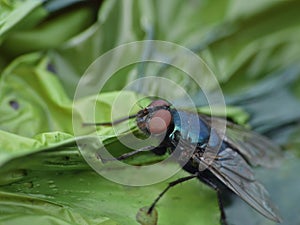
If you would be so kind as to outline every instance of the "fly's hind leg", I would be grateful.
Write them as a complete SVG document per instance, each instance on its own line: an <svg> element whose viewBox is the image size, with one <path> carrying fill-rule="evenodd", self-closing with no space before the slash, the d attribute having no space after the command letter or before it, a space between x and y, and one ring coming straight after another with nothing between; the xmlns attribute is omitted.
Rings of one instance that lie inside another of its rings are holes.
<svg viewBox="0 0 300 225"><path fill-rule="evenodd" d="M221 225L228 225L226 218L226 215L224 209L222 198L220 190L216 190L217 192L218 203L220 212L220 219Z"/></svg>
<svg viewBox="0 0 300 225"><path fill-rule="evenodd" d="M221 194L221 191L219 187L212 181L207 177L199 175L201 176L197 177L204 183L211 187L212 188L217 192L218 204L220 212L220 221L221 225L230 225L227 223L225 211L224 209L223 202ZM194 160L198 162L200 166L202 163L200 159L192 156ZM207 165L205 164L203 165L207 167Z"/></svg>
<svg viewBox="0 0 300 225"><path fill-rule="evenodd" d="M221 225L230 225L227 223L225 211L224 209L223 202L221 194L221 190L217 187L217 185L212 182L212 181L208 179L203 177L199 177L200 180L212 188L217 192L218 204L220 212L220 221Z"/></svg>

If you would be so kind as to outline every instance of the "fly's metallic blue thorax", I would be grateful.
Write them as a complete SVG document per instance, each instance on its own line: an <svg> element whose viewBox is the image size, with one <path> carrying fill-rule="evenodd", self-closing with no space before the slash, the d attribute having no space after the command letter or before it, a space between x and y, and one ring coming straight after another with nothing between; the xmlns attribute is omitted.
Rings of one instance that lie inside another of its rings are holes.
<svg viewBox="0 0 300 225"><path fill-rule="evenodd" d="M198 114L186 111L177 110L171 109L173 110L170 110L173 119L174 129L169 136L172 140L178 140L178 138L182 138L194 144L203 144L207 142L209 138L210 134L210 130L207 124L201 120L201 119Z"/></svg>

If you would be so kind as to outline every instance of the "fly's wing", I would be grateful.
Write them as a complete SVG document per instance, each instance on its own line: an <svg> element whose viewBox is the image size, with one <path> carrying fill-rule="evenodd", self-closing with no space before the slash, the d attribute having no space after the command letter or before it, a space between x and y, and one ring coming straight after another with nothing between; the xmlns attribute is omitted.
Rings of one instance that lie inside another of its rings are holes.
<svg viewBox="0 0 300 225"><path fill-rule="evenodd" d="M221 118L215 117L213 119L213 123L211 118L205 115L200 115L200 118L207 122L210 126L212 123L217 125L226 123L226 132L223 141L225 142L234 149L240 152L251 165L255 166L260 165L266 167L271 167L279 163L281 158L283 157L283 153L279 147L274 144L266 138L256 133L246 129L243 127L227 121ZM224 136L223 135L219 133L220 136ZM218 133L218 129L214 129L217 131Z"/></svg>
<svg viewBox="0 0 300 225"><path fill-rule="evenodd" d="M230 148L225 149L220 151L217 158L212 161L207 162L204 158L196 158L199 160L199 164L203 164L222 182L230 189L251 206L260 213L266 217L274 221L278 222L282 221L276 209L272 204L270 199L268 193L262 184L261 184L255 179L251 168L244 159L239 153Z"/></svg>

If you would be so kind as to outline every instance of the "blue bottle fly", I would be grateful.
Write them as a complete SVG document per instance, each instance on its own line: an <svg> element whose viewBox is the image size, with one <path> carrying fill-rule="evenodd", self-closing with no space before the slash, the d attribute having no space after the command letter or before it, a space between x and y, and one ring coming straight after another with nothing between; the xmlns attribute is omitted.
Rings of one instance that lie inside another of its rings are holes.
<svg viewBox="0 0 300 225"><path fill-rule="evenodd" d="M147 148L156 154L163 154L167 152L174 153L179 162L183 164L183 169L192 174L169 183L166 188L155 200L149 208L148 213L150 214L161 197L172 187L178 184L194 178L198 179L212 188L217 192L219 208L221 213L220 220L222 225L227 225L226 216L223 208L222 197L222 193L228 191L232 192L237 195L252 207L258 212L267 218L276 222L282 222L279 214L273 205L267 192L263 185L256 180L251 166L272 166L282 155L280 149L263 136L259 135L231 122L226 121L226 132L225 134L211 125L217 125L225 122L223 118L212 118L203 114L198 114L183 110L178 110L164 100L156 100L135 115L130 116L130 118L136 118L137 125L141 131L148 135L152 134L157 135L163 134L164 138L160 145L154 149ZM121 160L125 159L148 149L143 148L123 155L117 158ZM127 118L111 123L101 123L91 124L87 123L84 125L111 125L125 121Z"/></svg>

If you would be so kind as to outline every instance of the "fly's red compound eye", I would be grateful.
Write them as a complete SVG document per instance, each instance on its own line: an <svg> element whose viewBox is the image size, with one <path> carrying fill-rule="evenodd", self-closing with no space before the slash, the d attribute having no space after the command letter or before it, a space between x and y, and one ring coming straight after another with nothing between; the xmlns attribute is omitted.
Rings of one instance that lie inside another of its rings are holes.
<svg viewBox="0 0 300 225"><path fill-rule="evenodd" d="M150 133L153 134L160 134L167 131L168 128L171 122L172 117L170 112L168 110L164 109L159 109L155 111L148 122L147 126ZM162 106L162 107L166 106L170 106L170 105L167 101L161 100L156 100L152 102L147 108L153 108Z"/></svg>
<svg viewBox="0 0 300 225"><path fill-rule="evenodd" d="M148 107L165 106L169 106L171 105L167 102L163 100L156 100L152 102Z"/></svg>
<svg viewBox="0 0 300 225"><path fill-rule="evenodd" d="M162 109L157 111L153 114L153 115L148 124L148 128L151 134L159 134L164 132L167 131L171 121L171 113L167 110Z"/></svg>

